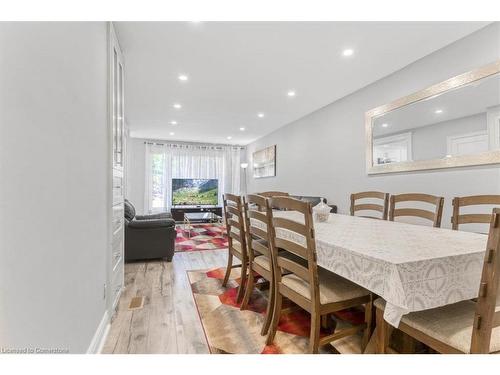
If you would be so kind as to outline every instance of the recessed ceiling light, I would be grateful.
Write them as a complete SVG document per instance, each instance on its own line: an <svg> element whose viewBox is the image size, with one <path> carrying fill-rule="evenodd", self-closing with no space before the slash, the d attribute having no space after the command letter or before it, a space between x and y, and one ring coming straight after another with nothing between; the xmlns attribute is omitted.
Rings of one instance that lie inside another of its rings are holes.
<svg viewBox="0 0 500 375"><path fill-rule="evenodd" d="M442 109L438 109L436 110L435 111L436 114L440 114L444 111Z"/></svg>
<svg viewBox="0 0 500 375"><path fill-rule="evenodd" d="M263 118L264 117L264 113L259 113L256 115L260 118Z"/></svg>
<svg viewBox="0 0 500 375"><path fill-rule="evenodd" d="M181 81L186 81L188 80L188 76L183 74L182 74L178 76L178 79Z"/></svg>
<svg viewBox="0 0 500 375"><path fill-rule="evenodd" d="M174 103L176 104L173 104L173 106L175 109L179 109L182 108L182 105L178 103Z"/></svg>
<svg viewBox="0 0 500 375"><path fill-rule="evenodd" d="M247 129L244 127L240 127L239 129L240 131L244 131Z"/></svg>
<svg viewBox="0 0 500 375"><path fill-rule="evenodd" d="M174 132L170 132L169 135L172 136L176 134Z"/></svg>
<svg viewBox="0 0 500 375"><path fill-rule="evenodd" d="M352 56L354 54L354 50L352 49L345 49L342 51L342 55L345 56Z"/></svg>
<svg viewBox="0 0 500 375"><path fill-rule="evenodd" d="M171 121L170 124L173 125L177 125L178 124L177 121Z"/></svg>
<svg viewBox="0 0 500 375"><path fill-rule="evenodd" d="M383 123L381 126L384 128L387 128L389 125L387 123Z"/></svg>
<svg viewBox="0 0 500 375"><path fill-rule="evenodd" d="M232 139L232 136L228 136L227 139L230 140Z"/></svg>
<svg viewBox="0 0 500 375"><path fill-rule="evenodd" d="M296 92L292 90L287 92L287 96L292 97L294 97L296 94Z"/></svg>

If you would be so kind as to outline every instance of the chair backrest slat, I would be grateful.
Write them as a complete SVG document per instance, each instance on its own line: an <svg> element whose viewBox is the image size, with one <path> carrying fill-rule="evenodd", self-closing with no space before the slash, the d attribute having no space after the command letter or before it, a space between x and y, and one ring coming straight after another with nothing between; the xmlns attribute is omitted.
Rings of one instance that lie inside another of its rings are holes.
<svg viewBox="0 0 500 375"><path fill-rule="evenodd" d="M459 225L464 224L485 224L490 222L491 216L490 214L475 213L461 214L459 210L463 207L485 205L496 205L500 206L500 195L479 195L475 196L455 197L453 200L453 214L451 218L452 229L457 230L459 229Z"/></svg>
<svg viewBox="0 0 500 375"><path fill-rule="evenodd" d="M500 288L499 284L500 274L500 208L494 208L490 220L490 227L481 280L479 295L477 302L472 335L471 348L471 353L489 353L492 330L496 325L500 324L499 315L496 311L500 304Z"/></svg>
<svg viewBox="0 0 500 375"><path fill-rule="evenodd" d="M459 197L455 198L458 200L460 206L481 205L500 205L500 195L475 195L477 196L471 196Z"/></svg>
<svg viewBox="0 0 500 375"><path fill-rule="evenodd" d="M228 233L228 237L231 239L233 239L241 243L242 242L242 238L239 233L233 231L229 231Z"/></svg>
<svg viewBox="0 0 500 375"><path fill-rule="evenodd" d="M465 215L460 215L457 220L458 224L483 223L489 223L491 219L491 215L487 214L463 214Z"/></svg>
<svg viewBox="0 0 500 375"><path fill-rule="evenodd" d="M229 218L231 219L228 219L229 224L233 227L239 229L237 230L241 230L242 226L242 223L238 222L239 221L232 219L234 218Z"/></svg>
<svg viewBox="0 0 500 375"><path fill-rule="evenodd" d="M309 280L309 269L287 258L278 255L277 260L278 258L278 266L282 268L286 269L290 271L297 276L305 281Z"/></svg>
<svg viewBox="0 0 500 375"><path fill-rule="evenodd" d="M229 205L226 207L226 211L231 214L238 216L240 213L237 207L236 207Z"/></svg>
<svg viewBox="0 0 500 375"><path fill-rule="evenodd" d="M249 227L249 233L261 239L265 239L269 236L268 235L267 231L264 230L254 226L250 224Z"/></svg>
<svg viewBox="0 0 500 375"><path fill-rule="evenodd" d="M379 219L387 220L388 213L389 199L389 194L387 193L375 191L365 191L367 192L362 192L351 194L350 214L353 216L359 211L376 211L381 213L381 217L377 216L363 215L363 217L367 217ZM358 203L356 202L361 199L375 199L382 200L382 204L370 203Z"/></svg>
<svg viewBox="0 0 500 375"><path fill-rule="evenodd" d="M401 209L395 209L394 212L394 216L397 217L404 217L402 216L411 217L418 217L430 220L430 221L434 221L435 217L435 213L433 212L421 209L409 208L403 208Z"/></svg>
<svg viewBox="0 0 500 375"><path fill-rule="evenodd" d="M268 191L264 192L258 193L258 195L268 198L285 196L289 196L289 193L285 192L277 191Z"/></svg>
<svg viewBox="0 0 500 375"><path fill-rule="evenodd" d="M384 211L384 206L375 204L357 204L359 205L354 205L354 211L371 210L378 211L383 213Z"/></svg>
<svg viewBox="0 0 500 375"><path fill-rule="evenodd" d="M264 223L266 223L268 219L265 212L257 211L249 207L247 217L250 219L255 219ZM250 204L248 201L248 200L251 195L250 195L248 196L247 197L247 204L251 205ZM264 207L266 206L261 206Z"/></svg>
<svg viewBox="0 0 500 375"><path fill-rule="evenodd" d="M442 197L435 196L427 194L417 193L406 193L404 194L392 195L393 198L396 203L399 202L405 202L409 201L418 202L424 202L429 203L435 205L437 205L442 198Z"/></svg>
<svg viewBox="0 0 500 375"><path fill-rule="evenodd" d="M359 199L370 198L374 198L384 200L387 195L387 193L376 191L367 191L363 192L360 192L351 194L353 195L356 200Z"/></svg>
<svg viewBox="0 0 500 375"><path fill-rule="evenodd" d="M257 241L252 241L252 246L251 248L253 251L254 256L263 255L270 257L270 252L267 246Z"/></svg>
<svg viewBox="0 0 500 375"><path fill-rule="evenodd" d="M287 230L298 233L299 234L303 236L307 236L307 229L305 225L289 219L277 217L273 218L275 227L278 227L282 230Z"/></svg>
<svg viewBox="0 0 500 375"><path fill-rule="evenodd" d="M442 212L445 198L426 194L416 193L408 193L406 194L392 195L390 199L389 220L393 222L396 217L404 216L409 217L420 217L432 221L434 227L441 227ZM416 208L403 208L397 209L395 204L403 202L421 202L430 204L435 206L434 212L432 211Z"/></svg>
<svg viewBox="0 0 500 375"><path fill-rule="evenodd" d="M307 250L304 246L297 244L299 243L294 242L281 238L276 238L274 242L276 247L287 251L306 260L308 259L308 254Z"/></svg>

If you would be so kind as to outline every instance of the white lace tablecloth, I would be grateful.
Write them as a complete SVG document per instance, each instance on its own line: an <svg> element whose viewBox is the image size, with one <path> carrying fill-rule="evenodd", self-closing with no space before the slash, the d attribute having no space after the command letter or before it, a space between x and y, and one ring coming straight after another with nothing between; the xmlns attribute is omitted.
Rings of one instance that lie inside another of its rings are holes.
<svg viewBox="0 0 500 375"><path fill-rule="evenodd" d="M384 319L397 328L403 315L411 312L434 308L477 297L488 235L365 218L334 214L330 214L328 222L315 222L317 257L318 265L360 285L385 299L387 302ZM303 216L297 212L276 211L275 216L286 217L299 222L303 221ZM286 237L299 243L303 243L303 237L290 238L291 232L282 230L276 235Z"/></svg>

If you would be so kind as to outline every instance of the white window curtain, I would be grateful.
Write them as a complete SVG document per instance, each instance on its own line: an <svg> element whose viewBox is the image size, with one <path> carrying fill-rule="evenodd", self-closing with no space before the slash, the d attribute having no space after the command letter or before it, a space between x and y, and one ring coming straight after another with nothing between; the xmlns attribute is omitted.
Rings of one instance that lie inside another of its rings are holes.
<svg viewBox="0 0 500 375"><path fill-rule="evenodd" d="M145 155L145 189L144 208L148 213L152 213L164 210L167 191L167 178L166 171L167 159L163 146L150 143L145 143L146 152Z"/></svg>
<svg viewBox="0 0 500 375"><path fill-rule="evenodd" d="M240 147L224 146L177 144L159 144L145 143L146 156L145 197L145 208L151 213L171 208L172 192L172 178L214 179L218 180L219 205L222 205L222 195L226 193L241 194L240 176L240 157L241 151Z"/></svg>

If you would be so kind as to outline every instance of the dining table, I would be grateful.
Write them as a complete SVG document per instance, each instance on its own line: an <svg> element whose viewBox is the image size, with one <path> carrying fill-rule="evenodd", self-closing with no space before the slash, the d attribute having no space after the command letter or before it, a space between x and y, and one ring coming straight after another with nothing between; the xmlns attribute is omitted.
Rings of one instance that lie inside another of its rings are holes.
<svg viewBox="0 0 500 375"><path fill-rule="evenodd" d="M386 303L384 318L390 325L397 328L402 317L408 313L435 308L477 297L478 293L487 241L487 235L483 234L390 221L338 214L330 214L326 222L314 220L314 229L318 266L337 274L361 286L384 299ZM304 244L305 238L299 234L280 228L276 232L276 236L285 238L300 244ZM303 215L295 211L274 211L273 215L300 222L304 221Z"/></svg>

